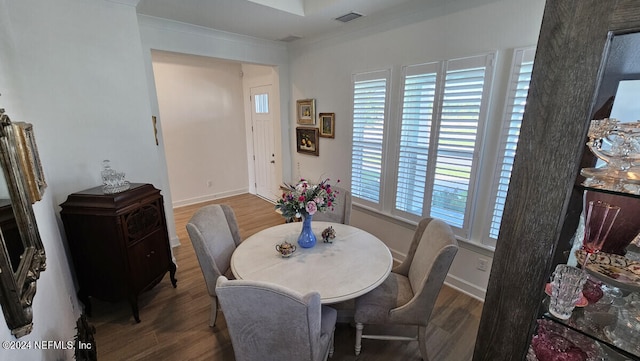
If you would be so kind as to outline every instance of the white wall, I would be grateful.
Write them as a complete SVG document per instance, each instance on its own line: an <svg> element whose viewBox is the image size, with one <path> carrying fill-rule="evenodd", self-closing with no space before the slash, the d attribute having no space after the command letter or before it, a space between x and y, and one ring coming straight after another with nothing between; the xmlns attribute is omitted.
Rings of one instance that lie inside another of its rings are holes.
<svg viewBox="0 0 640 361"><path fill-rule="evenodd" d="M179 54L153 50L152 54L155 83L163 129L163 134L173 207L180 206L247 192L249 183L248 172L243 87L242 65L237 62L227 61L207 57Z"/></svg>
<svg viewBox="0 0 640 361"><path fill-rule="evenodd" d="M243 67L251 64L258 65L267 65L278 70L270 76L277 76L276 87L278 92L276 99L279 103L277 107L279 119L273 119L280 126L280 134L276 135L276 139L281 140L281 148L276 150L277 162L282 173L279 177L286 179L290 178L290 170L291 156L289 150L289 86L278 86L277 84L289 84L288 58L286 45L280 42L261 40L245 36L173 22L146 16L139 16L140 30L142 40L143 54L148 65L147 72L152 109L155 114L159 113L151 65L151 50L158 50L209 57L234 61L242 63ZM243 86L244 92L248 91L247 84L249 83L245 78ZM159 121L161 135L163 126L163 120L160 116ZM249 167L251 180L251 167Z"/></svg>
<svg viewBox="0 0 640 361"><path fill-rule="evenodd" d="M300 164L300 174L310 178L326 176L348 182L350 173L349 81L351 73L381 67L412 63L469 55L482 51L531 45L536 42L544 1L504 0L459 12L453 8L434 11L444 17L431 19L429 14L414 13L408 18L397 18L393 25L365 29L352 35L327 38L292 49L290 61L286 45L137 16L133 7L100 0L15 1L0 0L0 103L14 119L31 122L34 126L48 187L43 200L35 204L34 209L48 258L48 269L42 273L34 301L34 332L24 340L72 340L79 310L59 216L59 206L71 192L98 185L101 160L108 159L132 181L152 183L164 191L170 233L175 236L165 160L162 118L159 124L159 147L155 143L151 114L159 115L151 58L151 49L163 50L276 66L280 92L283 179L290 180ZM292 146L295 98L317 98L317 112L336 112L336 139L321 139L320 157L298 156ZM353 215L354 223L380 236L400 255L405 252L411 233L410 227L377 218L356 209ZM469 247L461 251L452 270L452 276L481 287L486 284L467 260L482 252ZM47 351L9 352L0 349L0 359L47 360L70 359L70 351ZM11 339L9 331L0 326L0 339Z"/></svg>
<svg viewBox="0 0 640 361"><path fill-rule="evenodd" d="M291 126L295 127L295 99L316 98L317 112L336 112L336 139L320 138L319 157L296 153L292 144L292 175L300 169L301 176L311 179L326 177L341 180L346 186L350 186L351 92L351 77L353 73L390 68L392 72L391 97L397 98L401 66L468 56L498 50L496 69L494 102L490 111L491 121L498 125L501 118L512 48L536 45L544 6L544 0L504 0L477 2L486 4L459 10L462 1L452 1L438 8L418 7L409 15L392 20L392 26L388 23L362 28L353 33L330 36L314 41L294 43L290 49L291 89ZM463 244L450 271L449 283L478 298L483 298L490 273L476 270L477 258L481 257L491 262L492 251ZM404 258L413 232L413 226L355 208L351 224L364 228L384 240L397 258ZM397 114L392 114L391 119L398 118ZM494 127L490 132L496 133L498 129Z"/></svg>
<svg viewBox="0 0 640 361"><path fill-rule="evenodd" d="M100 0L58 0L54 2L44 0L22 1L0 0L0 96L0 102L15 121L29 121L33 125L48 188L43 199L33 206L47 257L47 270L42 273L34 300L34 330L23 340L47 340L66 341L73 340L79 308L59 215L59 206L70 193L99 185L102 159L111 159L115 168L124 171L130 181L152 183L163 190L165 168L160 161L162 151L155 143L151 121L150 100L135 8ZM73 359L72 350L36 350L12 352L0 349L0 359L43 360ZM8 329L0 326L0 340L12 340ZM167 215L172 220L172 212Z"/></svg>

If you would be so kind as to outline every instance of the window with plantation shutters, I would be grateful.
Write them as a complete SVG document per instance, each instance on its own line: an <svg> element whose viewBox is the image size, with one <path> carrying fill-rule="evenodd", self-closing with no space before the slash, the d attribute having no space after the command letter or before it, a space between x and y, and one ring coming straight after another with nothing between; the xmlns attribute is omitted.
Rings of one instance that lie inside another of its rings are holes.
<svg viewBox="0 0 640 361"><path fill-rule="evenodd" d="M487 80L493 58L492 54L406 67L404 71L402 118L400 134L395 205L396 210L414 215L416 219L426 215L441 219L455 227L466 229L470 212L478 150L478 135L484 121L488 101Z"/></svg>
<svg viewBox="0 0 640 361"><path fill-rule="evenodd" d="M353 127L351 164L352 168L351 191L353 196L378 205L381 198L381 182L383 171L383 147L385 124L387 113L387 90L389 79L389 70L369 73L353 75Z"/></svg>
<svg viewBox="0 0 640 361"><path fill-rule="evenodd" d="M403 222L414 223L425 217L439 218L451 225L458 239L488 248L495 247L503 212L533 65L535 48L513 49L514 59L500 62L503 83L492 90L496 53L487 53L475 56L420 64L392 67L387 70L353 75L353 130L351 187L354 205ZM491 96L500 103L500 109L491 104Z"/></svg>
<svg viewBox="0 0 640 361"><path fill-rule="evenodd" d="M514 159L523 115L527 97L535 53L535 48L517 49L514 55L506 105L501 136L500 151L492 189L492 216L490 221L489 234L490 239L497 239L502 217Z"/></svg>

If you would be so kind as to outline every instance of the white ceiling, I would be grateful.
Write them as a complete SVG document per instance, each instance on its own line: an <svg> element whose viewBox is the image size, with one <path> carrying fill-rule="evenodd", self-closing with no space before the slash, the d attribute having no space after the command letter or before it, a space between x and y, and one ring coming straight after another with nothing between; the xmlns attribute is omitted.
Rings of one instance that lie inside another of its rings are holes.
<svg viewBox="0 0 640 361"><path fill-rule="evenodd" d="M364 22L371 16L382 16L406 9L411 3L436 5L442 4L448 0L140 0L137 6L137 13L234 33L270 40L281 40L290 37L310 38L335 31L358 22ZM365 16L345 24L334 19L350 12L355 12Z"/></svg>

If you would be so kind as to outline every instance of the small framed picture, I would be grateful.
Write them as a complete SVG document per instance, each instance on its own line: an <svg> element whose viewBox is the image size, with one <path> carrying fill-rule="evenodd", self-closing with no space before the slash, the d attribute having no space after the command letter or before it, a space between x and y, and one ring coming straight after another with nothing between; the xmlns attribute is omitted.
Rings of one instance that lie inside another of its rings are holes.
<svg viewBox="0 0 640 361"><path fill-rule="evenodd" d="M319 134L318 128L302 127L296 127L296 144L297 152L302 153L318 156L319 152L318 146Z"/></svg>
<svg viewBox="0 0 640 361"><path fill-rule="evenodd" d="M319 137L334 138L335 136L335 113L319 113Z"/></svg>
<svg viewBox="0 0 640 361"><path fill-rule="evenodd" d="M315 110L315 99L304 99L302 100L297 100L297 123L303 125L316 125Z"/></svg>

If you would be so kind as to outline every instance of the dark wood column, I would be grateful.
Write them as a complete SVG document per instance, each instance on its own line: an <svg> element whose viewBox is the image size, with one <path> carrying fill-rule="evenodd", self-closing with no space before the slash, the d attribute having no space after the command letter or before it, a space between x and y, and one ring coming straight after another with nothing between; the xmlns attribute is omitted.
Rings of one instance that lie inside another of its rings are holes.
<svg viewBox="0 0 640 361"><path fill-rule="evenodd" d="M589 122L593 113L601 104L595 104L609 41L613 34L640 31L640 2L631 0L548 0L545 8L527 103L524 116L511 180L474 353L474 361L524 360L539 314L545 284L558 259L566 259L566 255L555 253L566 249L568 240L560 234L572 234L575 229L576 211L579 215L581 199L574 194L574 183L579 172Z"/></svg>

